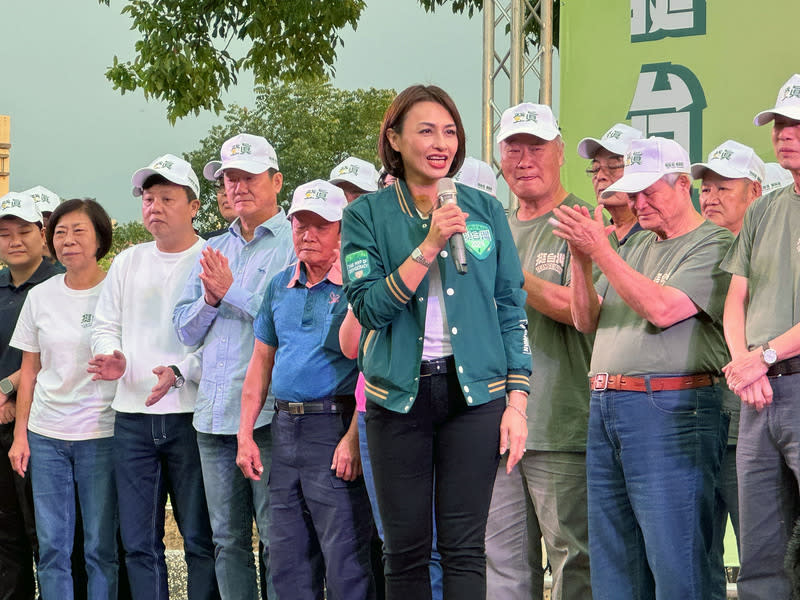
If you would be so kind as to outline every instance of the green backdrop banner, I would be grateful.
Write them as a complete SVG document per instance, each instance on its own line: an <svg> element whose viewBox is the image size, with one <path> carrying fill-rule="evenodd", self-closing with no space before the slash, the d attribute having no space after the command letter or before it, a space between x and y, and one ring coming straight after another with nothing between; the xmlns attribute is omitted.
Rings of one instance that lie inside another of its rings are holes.
<svg viewBox="0 0 800 600"><path fill-rule="evenodd" d="M562 175L568 190L591 202L594 198L590 181L584 172L588 162L577 155L576 146L582 137L599 137L616 122L628 123L648 135L659 135L677 140L688 149L692 162L704 161L709 151L729 138L753 147L765 162L774 162L769 127L754 127L752 119L757 112L773 106L780 86L794 73L800 72L800 57L796 43L800 21L800 1L788 0L761 2L734 0L565 0L561 1L559 122L566 145L566 164Z"/></svg>

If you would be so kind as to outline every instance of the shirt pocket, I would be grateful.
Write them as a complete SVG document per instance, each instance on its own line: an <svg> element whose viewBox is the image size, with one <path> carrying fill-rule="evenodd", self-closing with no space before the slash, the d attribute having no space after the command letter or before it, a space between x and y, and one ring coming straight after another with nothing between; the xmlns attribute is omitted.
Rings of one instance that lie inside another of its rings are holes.
<svg viewBox="0 0 800 600"><path fill-rule="evenodd" d="M321 342L322 347L327 350L333 352L341 353L341 349L339 339L339 330L347 313L333 313L325 316Z"/></svg>

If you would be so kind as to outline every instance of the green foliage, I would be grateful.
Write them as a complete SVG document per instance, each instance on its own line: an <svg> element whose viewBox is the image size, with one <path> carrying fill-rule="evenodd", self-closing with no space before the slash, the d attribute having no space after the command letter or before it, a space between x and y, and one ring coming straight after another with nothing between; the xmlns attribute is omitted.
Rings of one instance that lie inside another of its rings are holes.
<svg viewBox="0 0 800 600"><path fill-rule="evenodd" d="M221 228L224 223L218 212L213 184L202 177L203 166L210 160L219 160L220 148L225 140L239 133L248 133L265 137L275 147L284 182L278 201L287 209L291 201L291 194L297 186L316 178L328 179L331 169L345 158L352 155L379 165L377 153L377 137L384 112L395 95L395 90L375 89L342 90L334 88L329 82L320 80L307 83L294 83L258 88L255 110L233 105L224 114L224 124L212 128L207 136L199 141L199 148L183 155L191 163L201 182L201 207L194 225L201 232Z"/></svg>
<svg viewBox="0 0 800 600"><path fill-rule="evenodd" d="M428 12L434 12L436 8L447 4L451 4L451 9L454 14L462 14L466 11L471 19L476 12L481 12L483 8L483 0L418 0L421 6ZM538 46L540 41L540 27L538 22L535 18L531 18L526 24L525 31L527 42L526 53L530 46ZM551 0L553 3L553 46L558 49L559 46L560 7L561 0ZM511 25L506 25L507 34ZM531 4L535 4L535 0L528 0Z"/></svg>
<svg viewBox="0 0 800 600"><path fill-rule="evenodd" d="M107 271L113 259L118 253L127 248L136 244L153 240L152 236L146 229L142 223L137 221L133 221L125 224L118 225L114 228L111 247L107 255L99 261L102 268Z"/></svg>
<svg viewBox="0 0 800 600"><path fill-rule="evenodd" d="M355 29L365 5L365 0L312 0L308 1L260 0L128 0L122 11L134 21L131 28L142 35L135 45L134 61L121 61L116 55L105 75L121 93L141 88L146 98L153 97L167 102L169 121L174 123L176 119L201 110L213 110L218 113L224 108L219 95L237 81L240 70L253 70L257 85L278 81L311 81L333 73L337 47L343 43L339 33L347 24ZM228 48L237 39L248 49L244 56L234 56ZM99 0L100 4L109 5L110 0Z"/></svg>

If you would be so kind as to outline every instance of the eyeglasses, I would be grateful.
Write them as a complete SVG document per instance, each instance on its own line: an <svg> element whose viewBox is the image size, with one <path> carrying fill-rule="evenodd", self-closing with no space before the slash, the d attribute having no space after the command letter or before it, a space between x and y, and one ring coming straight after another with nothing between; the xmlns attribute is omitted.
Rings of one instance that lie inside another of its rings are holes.
<svg viewBox="0 0 800 600"><path fill-rule="evenodd" d="M610 165L606 165L596 164L591 167L586 169L585 172L588 176L592 177L598 174L601 170L605 170L608 174L612 174L617 171L624 168L624 162L619 164Z"/></svg>

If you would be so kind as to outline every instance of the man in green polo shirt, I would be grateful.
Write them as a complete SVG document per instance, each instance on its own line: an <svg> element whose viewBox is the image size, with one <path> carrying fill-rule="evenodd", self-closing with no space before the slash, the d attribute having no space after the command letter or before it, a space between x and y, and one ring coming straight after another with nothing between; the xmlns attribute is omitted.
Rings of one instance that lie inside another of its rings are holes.
<svg viewBox="0 0 800 600"><path fill-rule="evenodd" d="M599 207L592 217L586 208L556 207L555 235L568 241L572 252L571 312L578 330L596 333L591 364L592 387L587 452L590 557L592 562L592 588L594 600L630 600L646 598L712 598L714 590L710 557L715 486L728 422L721 412L721 393L715 377L727 359L722 331L722 310L729 279L717 266L732 242L732 233L704 219L692 206L688 154L676 141L658 137L632 141L625 158L625 175L602 194L624 193L645 232L635 235L617 253L607 238ZM604 273L595 286L592 282L593 263Z"/></svg>
<svg viewBox="0 0 800 600"><path fill-rule="evenodd" d="M519 200L519 209L509 216L509 223L524 273L529 337L533 365L531 399L527 409L528 433L525 452L518 469L507 474L504 458L497 472L487 528L487 597L508 600L526 600L543 597L542 538L553 575L552 597L564 600L585 600L591 597L588 546L586 483L586 445L589 388L586 380L592 339L575 330L569 310L569 253L566 242L554 236L548 221L555 206L590 206L563 188L559 172L564 160L564 144L550 107L525 102L503 112L498 139L503 177Z"/></svg>
<svg viewBox="0 0 800 600"><path fill-rule="evenodd" d="M740 600L789 598L791 594L789 581L783 567L783 559L794 522L800 514L800 446L797 441L800 434L800 325L800 238L800 75L794 74L781 89L774 108L759 113L755 118L756 126L773 122L772 141L778 163L793 174L794 184L778 189L755 200L747 211L738 237L722 265L732 276L725 307L725 332L732 359L724 370L729 385L742 399L737 457L740 510L740 555L741 569L737 585Z"/></svg>

